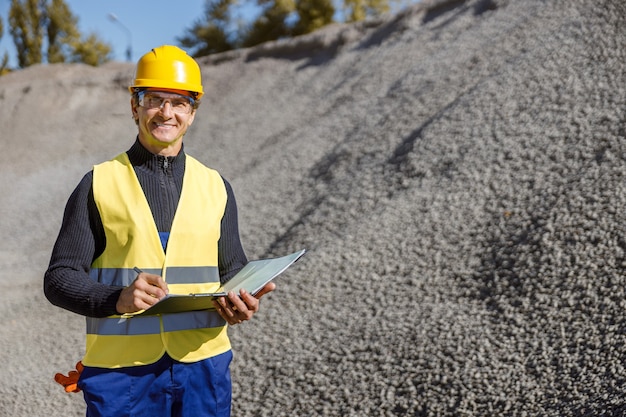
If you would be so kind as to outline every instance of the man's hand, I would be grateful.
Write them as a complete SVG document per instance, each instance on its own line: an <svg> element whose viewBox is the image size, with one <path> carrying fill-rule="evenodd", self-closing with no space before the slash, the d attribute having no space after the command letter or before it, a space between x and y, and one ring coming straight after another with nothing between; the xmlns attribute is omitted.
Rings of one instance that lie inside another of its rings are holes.
<svg viewBox="0 0 626 417"><path fill-rule="evenodd" d="M118 299L116 306L117 311L121 314L128 313L132 313L146 309L155 304L162 298L169 293L167 285L161 276L142 272L137 277L130 285L122 290Z"/></svg>
<svg viewBox="0 0 626 417"><path fill-rule="evenodd" d="M231 325L238 324L251 319L255 313L259 311L259 301L262 296L270 292L275 290L275 284L271 282L266 285L254 296L241 288L239 295L232 291L226 296L217 298L213 303L221 317Z"/></svg>

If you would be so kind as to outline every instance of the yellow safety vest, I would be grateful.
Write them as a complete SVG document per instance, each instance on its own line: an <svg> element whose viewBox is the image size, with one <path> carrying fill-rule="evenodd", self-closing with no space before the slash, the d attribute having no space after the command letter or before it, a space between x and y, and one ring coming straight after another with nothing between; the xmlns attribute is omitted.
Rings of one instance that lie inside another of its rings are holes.
<svg viewBox="0 0 626 417"><path fill-rule="evenodd" d="M93 172L93 193L105 229L106 249L93 263L90 273L92 279L111 285L128 286L137 277L132 268L136 266L144 271L161 275L165 279L172 294L184 294L215 291L220 286L217 251L221 222L225 209L227 196L223 180L217 172L206 167L190 156L186 156L186 165L181 195L171 229L166 252L162 248L157 229L149 205L126 153L122 153L112 160L95 166ZM225 322L215 310L126 318L117 315L104 318L87 318L86 353L82 363L87 366L114 368L149 364L157 361L166 352L174 359L184 362L194 362L226 352L231 348Z"/></svg>

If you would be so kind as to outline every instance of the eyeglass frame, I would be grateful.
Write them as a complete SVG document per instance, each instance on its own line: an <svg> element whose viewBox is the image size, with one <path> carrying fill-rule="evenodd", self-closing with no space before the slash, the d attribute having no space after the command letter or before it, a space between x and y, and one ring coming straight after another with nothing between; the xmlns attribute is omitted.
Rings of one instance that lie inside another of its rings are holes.
<svg viewBox="0 0 626 417"><path fill-rule="evenodd" d="M170 106L173 112L179 114L190 114L199 107L200 101L194 97L172 92L166 91L154 90L140 89L136 89L134 93L137 105L147 109L157 109L162 110L166 102L170 102ZM176 97L167 98L163 97L159 106L153 107L146 106L143 104L145 93L162 93L166 94L180 97L185 99L189 102L190 106L189 111L181 113L175 111L175 108L172 104L171 99Z"/></svg>

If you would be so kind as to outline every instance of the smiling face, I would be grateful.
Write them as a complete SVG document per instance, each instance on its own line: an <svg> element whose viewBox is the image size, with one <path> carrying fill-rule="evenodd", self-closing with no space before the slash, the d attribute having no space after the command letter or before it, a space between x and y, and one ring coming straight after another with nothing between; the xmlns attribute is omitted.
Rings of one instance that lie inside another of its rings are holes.
<svg viewBox="0 0 626 417"><path fill-rule="evenodd" d="M177 97L181 95L191 97L187 91L158 89L158 90L147 89L151 95L166 99L161 106L140 105L140 101L131 97L131 108L138 125L138 135L140 143L148 150L154 154L166 156L176 156L181 149L183 136L195 118L195 107L188 113L181 113L173 108L176 104Z"/></svg>

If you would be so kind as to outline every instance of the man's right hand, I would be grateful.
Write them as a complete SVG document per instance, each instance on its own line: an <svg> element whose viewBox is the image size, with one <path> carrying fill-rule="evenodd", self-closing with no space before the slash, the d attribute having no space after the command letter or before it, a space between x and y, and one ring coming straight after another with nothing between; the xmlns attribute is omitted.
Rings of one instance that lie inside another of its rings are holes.
<svg viewBox="0 0 626 417"><path fill-rule="evenodd" d="M169 293L168 286L161 276L142 272L137 277L129 286L123 289L117 301L116 307L118 314L131 313L146 309L155 304Z"/></svg>

